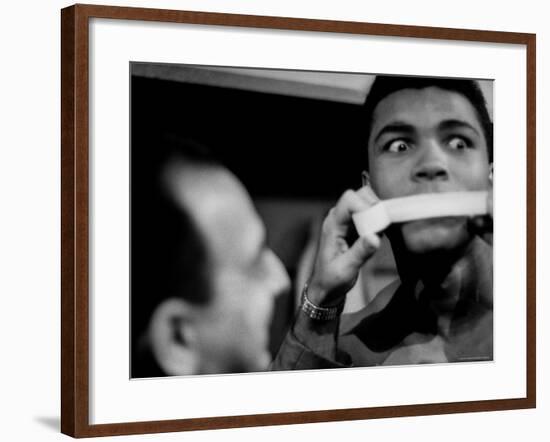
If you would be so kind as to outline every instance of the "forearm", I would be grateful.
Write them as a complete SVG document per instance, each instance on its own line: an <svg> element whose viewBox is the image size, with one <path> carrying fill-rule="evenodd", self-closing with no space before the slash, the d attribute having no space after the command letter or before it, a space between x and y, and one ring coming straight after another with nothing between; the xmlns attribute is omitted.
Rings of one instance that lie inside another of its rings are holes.
<svg viewBox="0 0 550 442"><path fill-rule="evenodd" d="M328 360L336 360L339 323L339 316L335 319L326 321L320 321L312 319L304 312L301 309L297 315L292 331L299 342L300 342L306 347L314 351L319 356Z"/></svg>
<svg viewBox="0 0 550 442"><path fill-rule="evenodd" d="M340 317L347 293L356 282L359 270L369 257L373 255L380 245L380 239L375 233L361 237L351 244L346 241L352 228L352 214L368 208L378 200L371 189L366 187L356 192L350 190L345 192L334 207L329 212L323 223L318 249L311 278L304 288L302 306L272 365L272 370L343 367L341 355L338 349L338 338ZM349 357L344 362L349 364Z"/></svg>
<svg viewBox="0 0 550 442"><path fill-rule="evenodd" d="M340 368L349 366L351 362L348 355L338 351L337 345L338 341L339 318L329 321L319 321L311 319L307 314L300 310L297 315L294 323L284 340L271 366L271 370L296 370L307 369Z"/></svg>

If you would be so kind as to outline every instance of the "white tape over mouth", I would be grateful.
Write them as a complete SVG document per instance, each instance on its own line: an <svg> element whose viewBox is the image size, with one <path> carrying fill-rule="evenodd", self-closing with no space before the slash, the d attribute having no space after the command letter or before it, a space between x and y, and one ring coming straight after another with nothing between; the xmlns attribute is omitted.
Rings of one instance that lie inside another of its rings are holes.
<svg viewBox="0 0 550 442"><path fill-rule="evenodd" d="M355 226L360 236L381 232L393 223L400 223L429 218L464 216L470 217L488 214L487 199L488 191L476 191L474 192L460 192L430 193L392 199L383 200L368 209L352 215Z"/></svg>

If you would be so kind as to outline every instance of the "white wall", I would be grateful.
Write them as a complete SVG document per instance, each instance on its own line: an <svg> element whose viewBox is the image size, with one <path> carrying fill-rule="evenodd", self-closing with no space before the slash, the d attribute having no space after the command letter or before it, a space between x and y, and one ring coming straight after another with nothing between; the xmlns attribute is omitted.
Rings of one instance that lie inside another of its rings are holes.
<svg viewBox="0 0 550 442"><path fill-rule="evenodd" d="M4 2L0 19L0 300L0 343L2 354L0 373L0 434L5 441L39 441L60 440L65 437L59 434L59 300L60 296L59 251L59 158L60 8L70 4L57 0L43 1ZM319 441L352 438L365 440L458 441L470 440L527 441L546 441L550 432L550 387L547 375L550 371L550 323L545 320L550 305L545 294L550 287L549 273L544 270L550 242L544 227L550 223L549 206L544 200L544 189L550 185L550 174L542 173L550 164L547 151L542 147L549 144L550 135L544 124L550 117L550 91L544 78L550 78L550 36L544 2L536 1L482 3L478 0L463 0L454 8L447 2L425 1L359 2L354 6L351 1L311 2L292 0L247 1L243 0L120 1L108 0L110 4L121 5L378 22L528 32L538 34L538 186L539 192L538 227L538 408L534 410L391 419L369 421L142 436L133 436L132 440L242 441L315 439Z"/></svg>

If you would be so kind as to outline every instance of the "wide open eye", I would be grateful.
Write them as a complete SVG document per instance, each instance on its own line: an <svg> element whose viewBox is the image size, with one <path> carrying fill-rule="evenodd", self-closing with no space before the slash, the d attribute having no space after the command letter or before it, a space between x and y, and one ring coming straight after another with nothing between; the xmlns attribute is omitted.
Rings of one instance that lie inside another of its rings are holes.
<svg viewBox="0 0 550 442"><path fill-rule="evenodd" d="M411 143L403 139L396 139L386 144L383 148L384 151L395 153L399 153L407 151L411 149L412 147Z"/></svg>
<svg viewBox="0 0 550 442"><path fill-rule="evenodd" d="M448 144L449 148L453 149L454 150L464 150L472 147L472 143L470 142L466 139L462 137L456 136L454 136L449 139Z"/></svg>

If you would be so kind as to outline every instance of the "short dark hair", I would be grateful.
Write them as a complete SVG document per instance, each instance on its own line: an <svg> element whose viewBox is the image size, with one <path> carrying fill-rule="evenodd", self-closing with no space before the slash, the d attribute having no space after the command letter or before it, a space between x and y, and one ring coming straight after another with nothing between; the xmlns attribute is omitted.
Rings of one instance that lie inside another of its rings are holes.
<svg viewBox="0 0 550 442"><path fill-rule="evenodd" d="M150 355L143 356L150 349L138 347L148 327L152 313L165 300L172 297L180 297L193 304L207 304L210 300L211 292L206 273L206 250L203 237L187 208L177 203L171 195L163 179L166 168L173 160L188 165L204 165L215 166L219 165L206 147L193 141L170 135L163 135L155 139L151 136L145 136L132 142L131 161L131 325L132 347L132 377L161 376Z"/></svg>
<svg viewBox="0 0 550 442"><path fill-rule="evenodd" d="M488 111L486 101L482 92L478 84L475 80L467 79L457 79L429 77L392 76L378 75L375 79L367 96L363 108L363 113L367 125L366 129L367 143L371 133L374 112L379 102L389 95L400 90L407 89L423 89L429 87L437 87L446 90L459 93L469 100L475 110L483 131L486 140L488 152L489 162L493 161L493 124Z"/></svg>

